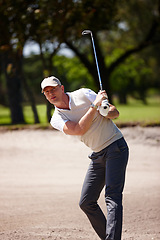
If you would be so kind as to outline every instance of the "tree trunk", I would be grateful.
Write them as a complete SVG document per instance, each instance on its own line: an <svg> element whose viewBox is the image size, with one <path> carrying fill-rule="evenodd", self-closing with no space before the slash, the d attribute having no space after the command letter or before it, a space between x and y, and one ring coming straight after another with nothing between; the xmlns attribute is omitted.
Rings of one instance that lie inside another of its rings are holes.
<svg viewBox="0 0 160 240"><path fill-rule="evenodd" d="M24 88L28 97L29 100L31 104L32 112L33 110L34 119L34 123L40 123L38 113L36 107L36 105L34 97L32 92L28 85L26 80L24 76L23 75L23 80Z"/></svg>
<svg viewBox="0 0 160 240"><path fill-rule="evenodd" d="M58 45L57 49L53 50L55 51L51 53L48 57L48 59L46 59L44 55L42 50L42 46L40 42L37 43L39 43L40 51L40 55L43 67L43 69L44 73L47 69L48 75L49 76L50 76L52 71L53 66L52 61L53 56L54 56L59 48L59 47ZM46 105L46 109L47 121L50 122L51 118L51 114L52 104L47 101ZM45 74L44 77L46 77Z"/></svg>
<svg viewBox="0 0 160 240"><path fill-rule="evenodd" d="M47 101L47 121L50 122L51 118L51 114L52 104Z"/></svg>
<svg viewBox="0 0 160 240"><path fill-rule="evenodd" d="M21 56L22 56L18 51L15 53L14 54L11 50L9 51L4 53L5 70L6 82L7 82L8 100L11 114L11 118L12 124L16 124L25 123L22 106L21 81L21 67L22 61Z"/></svg>
<svg viewBox="0 0 160 240"><path fill-rule="evenodd" d="M2 87L0 82L0 104L7 107L7 104L5 96L6 95L4 89L3 91Z"/></svg>
<svg viewBox="0 0 160 240"><path fill-rule="evenodd" d="M127 98L126 94L119 94L119 100L120 104L127 104Z"/></svg>

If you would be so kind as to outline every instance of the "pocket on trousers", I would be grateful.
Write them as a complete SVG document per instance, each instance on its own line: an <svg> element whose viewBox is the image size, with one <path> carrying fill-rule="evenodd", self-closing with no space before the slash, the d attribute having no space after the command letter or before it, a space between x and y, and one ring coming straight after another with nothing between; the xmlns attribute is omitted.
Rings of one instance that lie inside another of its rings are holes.
<svg viewBox="0 0 160 240"><path fill-rule="evenodd" d="M102 151L97 153L98 152L93 152L88 156L93 162L94 163L102 163L105 155L105 153L102 149Z"/></svg>
<svg viewBox="0 0 160 240"><path fill-rule="evenodd" d="M128 151L128 146L124 138L120 138L122 139L117 140L117 146L120 152L122 153L126 151Z"/></svg>

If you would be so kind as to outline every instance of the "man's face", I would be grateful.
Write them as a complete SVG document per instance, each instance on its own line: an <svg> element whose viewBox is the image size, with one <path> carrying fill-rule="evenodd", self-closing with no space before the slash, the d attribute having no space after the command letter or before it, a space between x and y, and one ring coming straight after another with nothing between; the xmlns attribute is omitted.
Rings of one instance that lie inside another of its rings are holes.
<svg viewBox="0 0 160 240"><path fill-rule="evenodd" d="M44 94L47 100L52 104L56 106L58 102L59 104L62 100L62 95L64 91L64 88L62 84L61 86L59 85L54 87L50 86L46 87L43 92L44 92Z"/></svg>

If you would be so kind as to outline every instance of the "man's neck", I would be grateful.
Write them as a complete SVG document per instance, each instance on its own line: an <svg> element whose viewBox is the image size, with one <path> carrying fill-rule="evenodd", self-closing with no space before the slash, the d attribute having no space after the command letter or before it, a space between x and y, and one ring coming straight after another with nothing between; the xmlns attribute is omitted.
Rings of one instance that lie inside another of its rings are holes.
<svg viewBox="0 0 160 240"><path fill-rule="evenodd" d="M67 110L71 109L69 107L69 97L65 92L62 96L62 100L59 104L55 104L56 107L62 109L69 109Z"/></svg>

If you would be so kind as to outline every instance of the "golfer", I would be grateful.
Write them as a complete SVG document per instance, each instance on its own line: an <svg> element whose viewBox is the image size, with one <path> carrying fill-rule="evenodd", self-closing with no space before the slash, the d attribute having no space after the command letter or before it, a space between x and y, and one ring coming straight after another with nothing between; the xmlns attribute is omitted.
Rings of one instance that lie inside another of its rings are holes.
<svg viewBox="0 0 160 240"><path fill-rule="evenodd" d="M84 182L79 205L81 209L85 212L92 226L101 240L121 240L122 224L122 195L125 179L125 174L128 157L128 147L121 132L113 122L112 119L117 118L119 113L115 106L109 104L110 108L107 116L105 117L101 115L99 110L103 100L106 99L106 91L101 91L97 94L91 90L84 88L71 92L65 92L64 87L56 77L52 76L44 79L41 83L42 91L49 102L55 106L55 110L51 120L51 125L57 129L68 135L77 135L82 142L92 149L92 153L88 156L91 160ZM105 199L107 210L107 216L106 218L97 202L101 192L105 186Z"/></svg>

